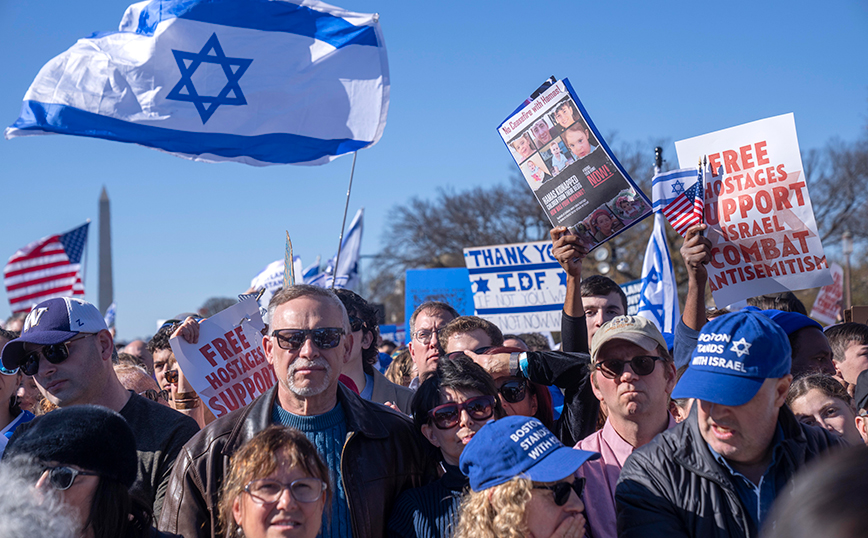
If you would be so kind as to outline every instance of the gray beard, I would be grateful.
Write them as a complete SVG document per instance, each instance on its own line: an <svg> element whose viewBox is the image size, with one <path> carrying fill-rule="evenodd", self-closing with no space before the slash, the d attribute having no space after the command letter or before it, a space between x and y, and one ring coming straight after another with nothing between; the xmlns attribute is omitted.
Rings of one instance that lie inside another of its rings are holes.
<svg viewBox="0 0 868 538"><path fill-rule="evenodd" d="M323 357L318 357L310 361L305 359L297 358L288 368L285 385L288 390L299 397L310 397L319 395L327 389L331 381L331 374L332 370L330 364ZM314 366L325 368L325 375L322 382L318 385L297 386L294 380L295 372L303 367L309 367Z"/></svg>

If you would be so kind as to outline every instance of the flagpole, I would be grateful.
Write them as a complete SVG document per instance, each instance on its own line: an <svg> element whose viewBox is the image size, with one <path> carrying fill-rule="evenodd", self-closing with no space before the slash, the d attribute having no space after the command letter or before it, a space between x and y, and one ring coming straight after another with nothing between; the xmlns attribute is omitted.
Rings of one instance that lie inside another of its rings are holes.
<svg viewBox="0 0 868 538"><path fill-rule="evenodd" d="M346 199L339 239L339 243L336 256L332 277L332 284L331 288L334 289L338 270L345 225L348 209L354 174L355 164L356 166L357 150L353 154L353 159Z"/></svg>

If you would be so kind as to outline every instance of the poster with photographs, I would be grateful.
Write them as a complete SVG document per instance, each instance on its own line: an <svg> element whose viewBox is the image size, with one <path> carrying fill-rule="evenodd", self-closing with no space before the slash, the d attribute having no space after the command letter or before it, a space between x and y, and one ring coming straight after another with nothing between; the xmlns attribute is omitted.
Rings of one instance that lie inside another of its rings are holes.
<svg viewBox="0 0 868 538"><path fill-rule="evenodd" d="M519 167L522 174L554 226L566 226L592 249L651 214L651 202L631 179L613 154L579 100L568 79L558 81L551 80L548 87L543 86L532 99L528 100L498 127L498 131Z"/></svg>

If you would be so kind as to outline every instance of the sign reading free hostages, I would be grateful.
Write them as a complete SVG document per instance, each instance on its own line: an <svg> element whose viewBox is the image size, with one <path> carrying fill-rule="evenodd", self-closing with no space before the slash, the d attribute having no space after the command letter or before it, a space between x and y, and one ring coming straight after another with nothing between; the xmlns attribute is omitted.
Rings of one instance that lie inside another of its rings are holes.
<svg viewBox="0 0 868 538"><path fill-rule="evenodd" d="M541 241L537 242L465 248L464 255L472 287L476 315L495 323L504 333L548 331L560 331L562 310L566 291L566 274L553 255L551 242Z"/></svg>
<svg viewBox="0 0 868 538"><path fill-rule="evenodd" d="M204 402L218 418L247 405L274 385L276 379L273 369L266 359L261 345L262 337L261 330L264 326L257 302L247 298L199 324L199 340L194 345L181 338L171 338L170 343L176 359L185 376Z"/></svg>

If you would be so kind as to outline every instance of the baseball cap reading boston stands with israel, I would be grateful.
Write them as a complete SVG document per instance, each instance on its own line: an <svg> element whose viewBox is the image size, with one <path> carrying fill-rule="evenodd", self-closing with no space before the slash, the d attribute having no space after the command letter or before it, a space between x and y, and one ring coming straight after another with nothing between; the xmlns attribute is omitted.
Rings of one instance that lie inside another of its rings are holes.
<svg viewBox="0 0 868 538"><path fill-rule="evenodd" d="M766 379L783 377L791 372L791 348L786 333L779 325L764 315L744 310L716 318L704 326L701 332L689 366L672 393L672 399L695 398L716 404L734 407L747 403L755 396Z"/></svg>
<svg viewBox="0 0 868 538"><path fill-rule="evenodd" d="M459 462L462 473L469 477L471 488L476 492L505 483L516 477L522 477L537 482L556 482L572 475L586 461L599 458L601 454L566 447L536 418L521 416L508 416L484 425L473 437L462 453Z"/></svg>
<svg viewBox="0 0 868 538"><path fill-rule="evenodd" d="M25 319L21 336L7 343L2 351L2 365L11 371L19 367L21 360L25 357L24 344L46 345L57 344L67 341L81 333L96 333L107 329L104 319L94 305L85 301L73 298L64 297L46 300L34 306Z"/></svg>

